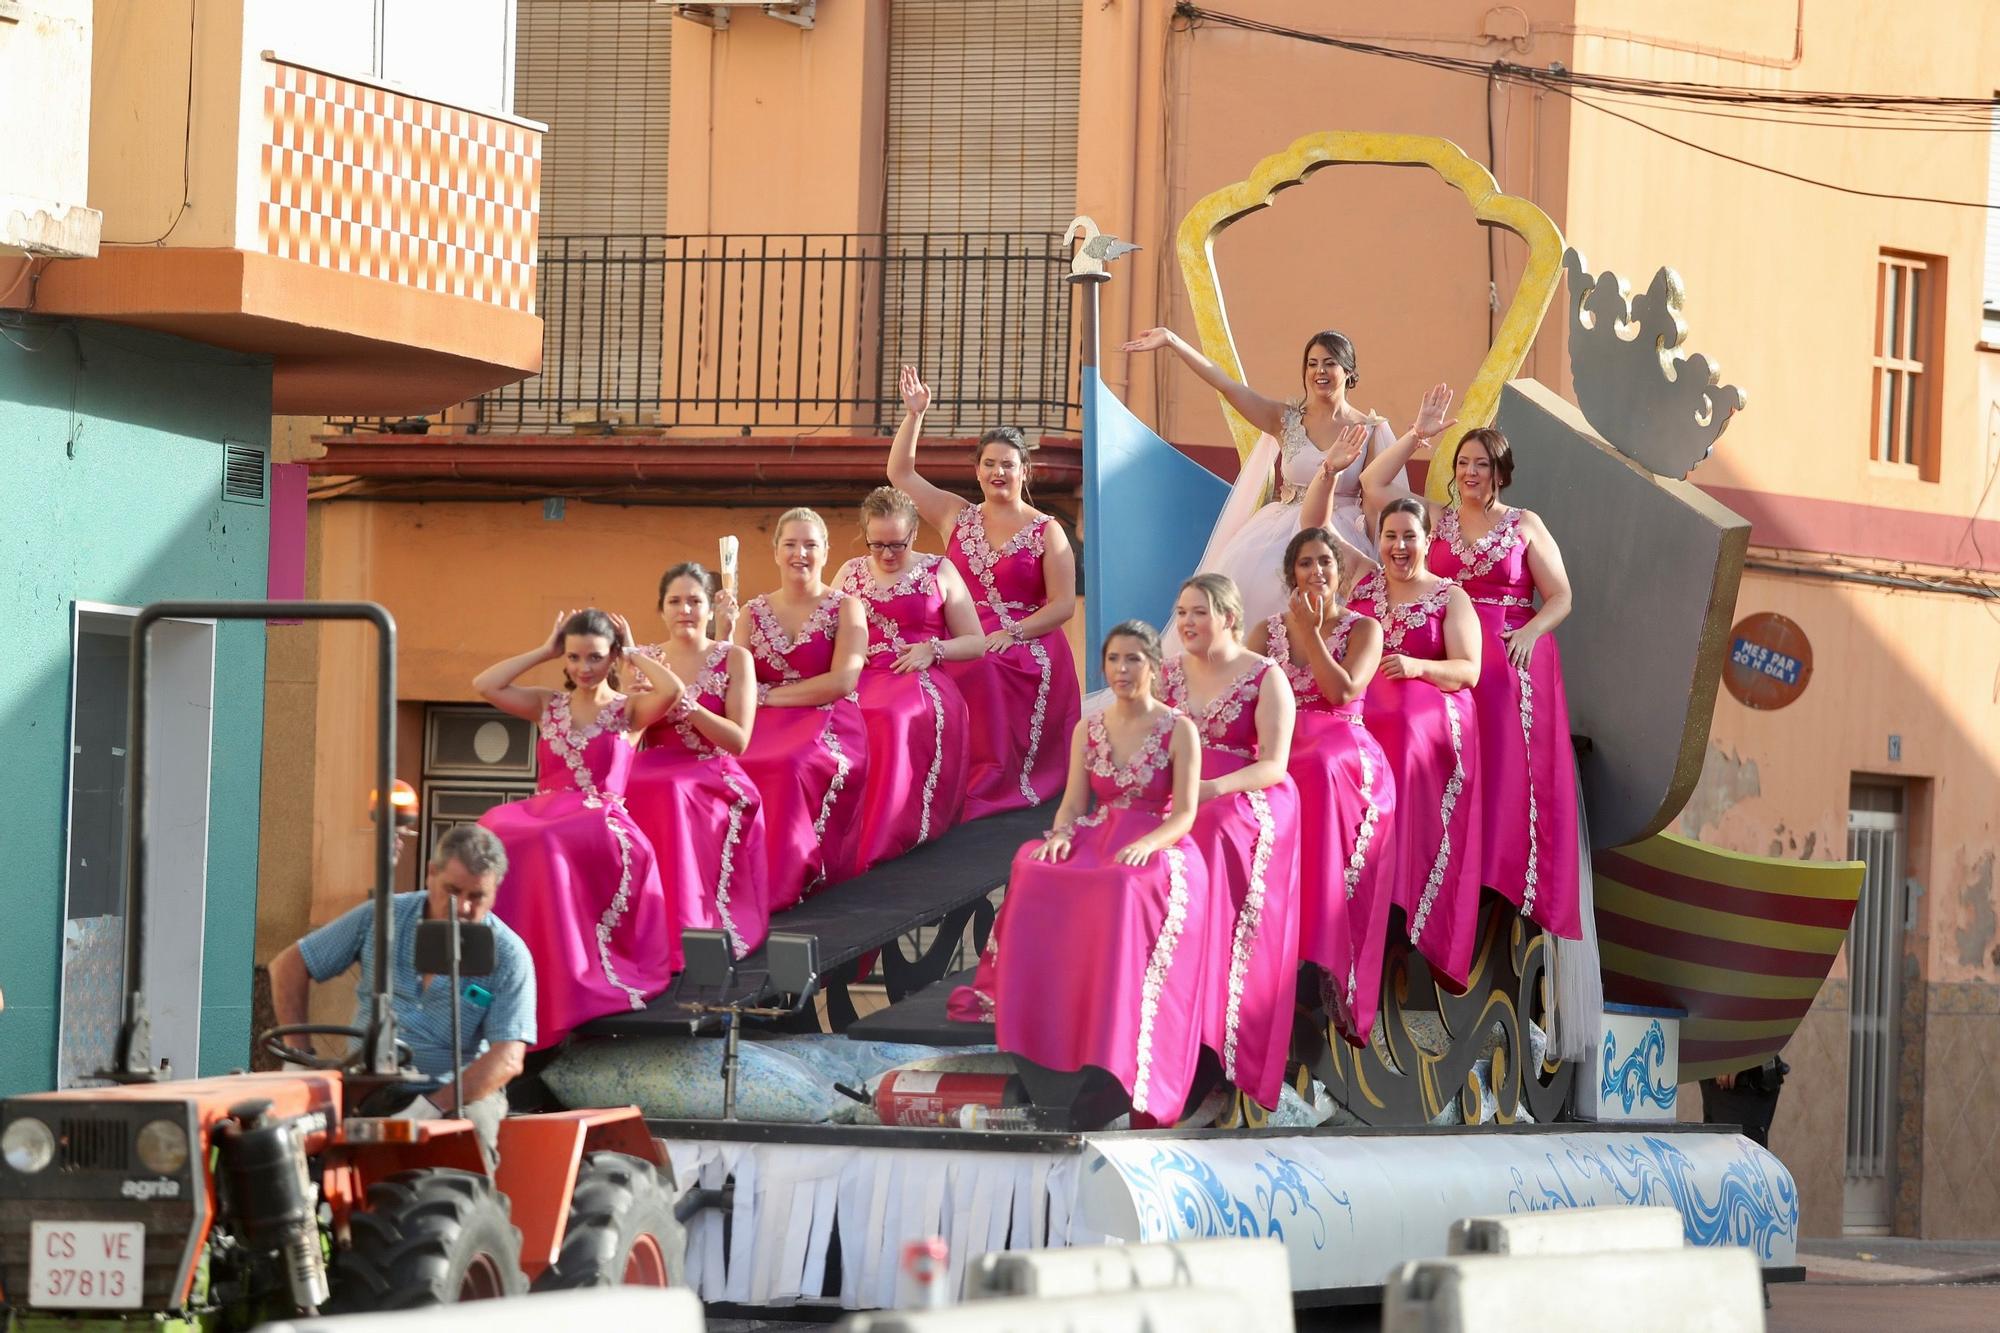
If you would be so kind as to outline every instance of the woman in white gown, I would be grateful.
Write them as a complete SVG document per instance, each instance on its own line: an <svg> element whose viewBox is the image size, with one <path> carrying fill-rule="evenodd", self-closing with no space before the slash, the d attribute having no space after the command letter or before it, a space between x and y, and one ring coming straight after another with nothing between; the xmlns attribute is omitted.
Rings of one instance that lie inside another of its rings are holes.
<svg viewBox="0 0 2000 1333"><path fill-rule="evenodd" d="M1347 548L1345 556L1365 570L1375 566L1374 544L1367 532L1359 477L1364 466L1396 441L1384 418L1352 406L1346 394L1359 382L1353 345L1343 334L1329 330L1314 334L1303 352L1303 395L1282 402L1243 385L1171 330L1156 327L1123 344L1122 351L1133 352L1170 348L1263 434L1241 468L1229 499L1214 528L1197 572L1222 573L1234 580L1244 598L1244 624L1260 624L1284 608L1287 594L1278 575L1287 544L1300 528L1301 507L1310 487L1332 485L1334 492L1331 529ZM1267 500L1274 474L1279 485Z"/></svg>

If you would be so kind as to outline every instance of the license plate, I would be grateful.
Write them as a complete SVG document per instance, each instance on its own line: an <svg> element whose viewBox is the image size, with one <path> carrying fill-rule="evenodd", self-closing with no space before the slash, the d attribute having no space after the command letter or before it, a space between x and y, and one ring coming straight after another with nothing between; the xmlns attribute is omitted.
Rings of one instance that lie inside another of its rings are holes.
<svg viewBox="0 0 2000 1333"><path fill-rule="evenodd" d="M132 1222L35 1222L31 1223L31 1254L28 1306L46 1309L137 1309L143 1301L144 1224Z"/></svg>

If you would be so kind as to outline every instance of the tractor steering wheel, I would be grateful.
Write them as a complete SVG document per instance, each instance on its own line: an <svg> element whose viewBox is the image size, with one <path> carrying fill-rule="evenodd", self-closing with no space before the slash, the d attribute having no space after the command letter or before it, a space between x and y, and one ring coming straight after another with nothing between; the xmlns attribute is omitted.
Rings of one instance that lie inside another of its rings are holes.
<svg viewBox="0 0 2000 1333"><path fill-rule="evenodd" d="M285 1039L292 1036L326 1036L345 1037L358 1044L366 1041L369 1035L366 1030L349 1026L310 1024L279 1026L266 1031L258 1039L258 1044L265 1053L282 1062L288 1062L321 1071L342 1071L347 1069L355 1057L354 1050L345 1058L322 1057L316 1052L292 1046ZM407 1043L398 1038L394 1047L399 1068L411 1067L414 1062L413 1051Z"/></svg>

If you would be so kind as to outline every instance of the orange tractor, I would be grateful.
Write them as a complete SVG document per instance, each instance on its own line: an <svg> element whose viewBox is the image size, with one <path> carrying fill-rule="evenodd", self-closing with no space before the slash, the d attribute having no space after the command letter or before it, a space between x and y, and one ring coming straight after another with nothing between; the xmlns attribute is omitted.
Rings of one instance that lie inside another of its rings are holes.
<svg viewBox="0 0 2000 1333"><path fill-rule="evenodd" d="M9 1332L91 1325L226 1330L299 1314L392 1309L582 1286L679 1283L684 1249L668 1164L634 1107L517 1117L500 1122L498 1172L491 1171L469 1120L414 1121L381 1114L420 1080L398 1042L390 992L394 819L377 819L372 1016L368 1028L273 1029L258 1040L271 1054L321 1067L175 1081L152 1061L142 965L146 852L146 697L148 628L159 618L369 620L378 630L377 792L392 791L395 627L386 610L372 603L158 603L139 614L133 632L129 759L125 1017L108 1085L0 1100L0 1303ZM474 974L492 946L487 926L426 921L417 940L419 970ZM304 1033L345 1036L355 1044L342 1061L305 1055L285 1042Z"/></svg>

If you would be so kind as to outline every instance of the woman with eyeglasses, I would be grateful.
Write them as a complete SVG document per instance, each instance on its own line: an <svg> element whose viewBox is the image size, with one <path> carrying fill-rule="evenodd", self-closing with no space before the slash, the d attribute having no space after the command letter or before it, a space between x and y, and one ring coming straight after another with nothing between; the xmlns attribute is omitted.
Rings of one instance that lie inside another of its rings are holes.
<svg viewBox="0 0 2000 1333"><path fill-rule="evenodd" d="M1074 728L1081 712L1081 689L1064 629L1076 609L1075 553L1060 525L1028 503L1032 449L1018 430L1007 426L986 431L974 454L982 498L976 505L925 480L916 469L916 444L931 395L913 367L904 366L899 383L906 411L893 443L888 466L889 482L913 498L921 516L947 540L946 556L965 579L986 637L984 656L976 662L950 664L945 668L980 705L970 716L971 765L965 811L966 819L1044 802L1063 790L1066 770L1063 740Z"/></svg>
<svg viewBox="0 0 2000 1333"><path fill-rule="evenodd" d="M857 694L868 735L869 769L861 801L858 864L864 870L941 834L960 820L967 777L968 708L958 685L941 669L946 660L973 660L985 654L984 636L969 593L956 568L939 556L915 553L911 548L920 521L916 505L906 493L885 485L871 492L861 504L861 527L869 555L848 560L834 581L839 590L860 602L867 620L867 649Z"/></svg>
<svg viewBox="0 0 2000 1333"><path fill-rule="evenodd" d="M762 799L765 818L769 901L773 913L793 905L808 893L858 873L859 813L868 757L864 719L854 697L868 638L861 602L822 581L830 539L823 519L811 508L795 508L779 516L772 540L781 583L775 591L752 599L736 618L731 640L751 653L758 681L755 726L742 760Z"/></svg>

